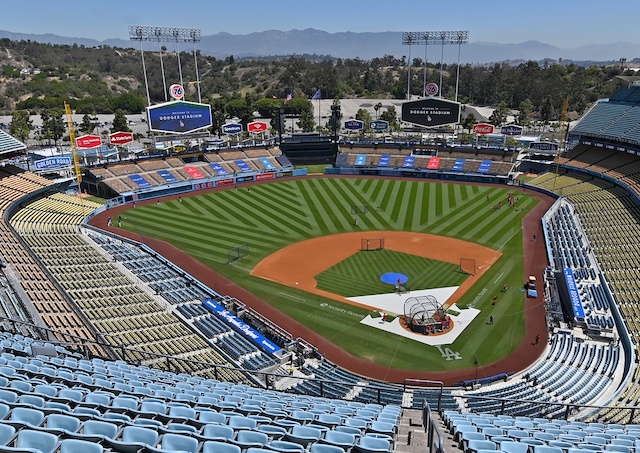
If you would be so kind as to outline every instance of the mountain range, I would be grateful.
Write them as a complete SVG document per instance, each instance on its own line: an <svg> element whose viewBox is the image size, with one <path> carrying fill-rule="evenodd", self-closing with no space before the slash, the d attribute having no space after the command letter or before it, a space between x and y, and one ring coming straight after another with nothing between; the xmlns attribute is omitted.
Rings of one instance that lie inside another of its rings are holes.
<svg viewBox="0 0 640 453"><path fill-rule="evenodd" d="M424 59L426 49L428 62L439 62L442 50L440 45L431 45L426 48L422 45L403 46L401 32L348 32L330 33L310 28L303 30L278 31L274 30L244 34L219 33L202 37L196 48L204 54L222 58L232 55L236 58L293 55L320 55L341 58L358 58L366 60L387 55ZM516 62L521 61L564 60L583 64L590 63L618 62L623 57L629 62L640 62L640 43L618 42L607 44L589 44L572 48L560 48L537 41L527 41L522 43L506 44L487 42L471 42L460 47L460 64L484 64L507 61ZM121 39L110 39L102 41L86 38L68 37L51 34L26 34L0 30L0 37L15 40L28 40L43 43L92 47L104 45L123 48L138 47L137 43ZM458 58L458 45L449 45L444 47L444 63L455 63ZM158 50L158 43L144 43L148 50ZM179 48L183 51L191 51L191 45L186 43ZM173 42L163 43L170 50L175 50Z"/></svg>

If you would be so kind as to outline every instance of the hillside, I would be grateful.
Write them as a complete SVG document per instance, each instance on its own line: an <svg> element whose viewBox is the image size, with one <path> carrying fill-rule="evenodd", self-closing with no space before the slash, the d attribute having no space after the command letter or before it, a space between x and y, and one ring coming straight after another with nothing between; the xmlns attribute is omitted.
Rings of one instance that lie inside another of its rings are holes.
<svg viewBox="0 0 640 453"><path fill-rule="evenodd" d="M39 113L44 109L62 106L64 100L69 101L78 113L112 113L117 108L129 113L140 113L148 103L139 49L106 46L58 45L0 39L0 114L10 114L17 109L27 109L33 113ZM255 103L260 100L283 99L290 93L294 98L309 99L319 88L323 99L352 98L405 99L407 89L407 68L405 59L387 55L369 60L332 58L307 55L275 58L217 59L197 53L201 98L226 114L233 113L224 107L235 101L234 115L242 117L241 109L258 109ZM465 65L460 67L459 100L464 103L518 109L523 101L529 100L533 111L546 111L549 118L558 117L563 99L569 97L571 110L581 112L597 99L610 95L621 82L615 78L623 72L619 65L583 67L578 65L528 61L517 64ZM196 61L191 51L181 51L179 63L175 49L144 51L151 104L166 101L165 86L180 82L179 64L188 100L197 100ZM441 91L444 97L454 98L457 82L455 65L444 65L442 75L438 65L428 64L427 81L437 81L442 78ZM412 97L423 95L424 62L417 58L412 61L411 76Z"/></svg>

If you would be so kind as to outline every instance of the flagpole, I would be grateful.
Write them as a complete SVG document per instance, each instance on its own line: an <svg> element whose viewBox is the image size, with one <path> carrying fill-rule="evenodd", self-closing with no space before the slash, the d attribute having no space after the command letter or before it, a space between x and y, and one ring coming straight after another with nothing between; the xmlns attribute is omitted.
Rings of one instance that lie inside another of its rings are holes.
<svg viewBox="0 0 640 453"><path fill-rule="evenodd" d="M318 127L320 131L321 121L320 102L320 99L318 99Z"/></svg>

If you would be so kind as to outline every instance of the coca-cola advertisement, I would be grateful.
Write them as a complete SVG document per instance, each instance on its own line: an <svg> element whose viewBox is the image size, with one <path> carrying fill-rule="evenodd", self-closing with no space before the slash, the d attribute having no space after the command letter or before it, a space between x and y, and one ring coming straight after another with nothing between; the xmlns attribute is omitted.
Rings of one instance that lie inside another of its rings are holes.
<svg viewBox="0 0 640 453"><path fill-rule="evenodd" d="M493 125L485 123L480 123L475 125L474 125L473 129L472 129L475 134L484 135L493 134L495 129Z"/></svg>

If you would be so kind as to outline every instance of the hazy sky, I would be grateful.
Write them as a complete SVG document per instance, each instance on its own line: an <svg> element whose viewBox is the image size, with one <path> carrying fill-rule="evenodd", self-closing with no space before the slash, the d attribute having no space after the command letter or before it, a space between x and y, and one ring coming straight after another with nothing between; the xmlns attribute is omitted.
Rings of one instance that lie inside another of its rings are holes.
<svg viewBox="0 0 640 453"><path fill-rule="evenodd" d="M605 44L619 41L640 42L640 34L637 23L640 12L640 0L597 0L460 0L456 1L402 0L271 0L239 0L232 1L210 0L81 0L3 1L0 28L6 31L39 34L52 33L57 35L98 39L119 38L128 39L128 25L168 26L200 29L203 36L223 32L245 34L272 29L283 30L314 28L329 32L346 32L469 30L470 42L518 43L529 40L536 40L562 48L575 47L587 44Z"/></svg>

